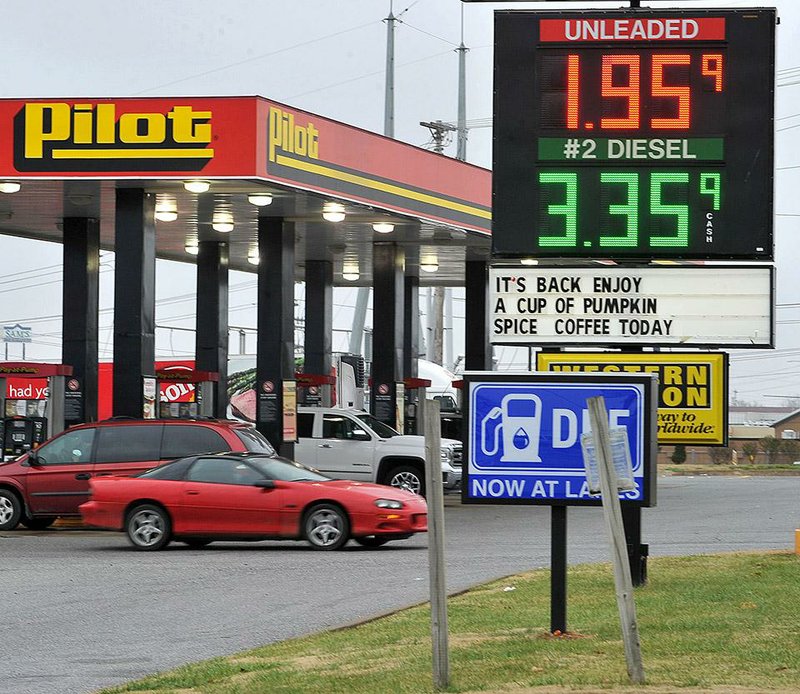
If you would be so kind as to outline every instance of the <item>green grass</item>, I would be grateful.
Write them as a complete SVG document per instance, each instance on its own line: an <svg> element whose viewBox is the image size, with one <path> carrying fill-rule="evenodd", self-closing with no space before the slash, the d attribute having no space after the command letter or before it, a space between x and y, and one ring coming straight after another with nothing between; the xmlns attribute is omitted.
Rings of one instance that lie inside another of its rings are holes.
<svg viewBox="0 0 800 694"><path fill-rule="evenodd" d="M800 691L800 559L792 553L768 553L649 559L649 584L634 591L647 686L633 688L628 679L610 564L569 567L567 634L556 637L549 634L549 571L542 570L503 579L448 599L451 692L511 692L534 688L672 691L679 688L724 691ZM191 665L104 692L133 692L239 694L397 694L433 692L429 606L423 605L354 627L270 645L244 653Z"/></svg>

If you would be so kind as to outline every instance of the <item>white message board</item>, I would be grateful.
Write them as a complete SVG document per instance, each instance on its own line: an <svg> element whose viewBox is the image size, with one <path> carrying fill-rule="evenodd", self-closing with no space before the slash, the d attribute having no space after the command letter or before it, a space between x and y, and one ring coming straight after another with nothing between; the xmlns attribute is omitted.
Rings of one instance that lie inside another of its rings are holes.
<svg viewBox="0 0 800 694"><path fill-rule="evenodd" d="M757 347L774 347L774 271L772 266L717 266L649 267L599 266L595 268L521 268L495 267L490 269L490 309L489 328L491 344L548 344L655 345Z"/></svg>

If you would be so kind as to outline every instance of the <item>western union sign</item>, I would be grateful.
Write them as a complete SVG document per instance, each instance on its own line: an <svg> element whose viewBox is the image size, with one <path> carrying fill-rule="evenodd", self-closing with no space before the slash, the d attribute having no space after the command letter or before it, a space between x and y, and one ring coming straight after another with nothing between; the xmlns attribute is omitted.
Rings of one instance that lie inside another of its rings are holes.
<svg viewBox="0 0 800 694"><path fill-rule="evenodd" d="M656 374L659 380L658 422L657 428L659 444L727 445L728 439L728 381L727 377L728 361L726 353L641 353L634 354L606 353L541 353L537 354L537 369L542 371L575 372L636 373L642 372Z"/></svg>

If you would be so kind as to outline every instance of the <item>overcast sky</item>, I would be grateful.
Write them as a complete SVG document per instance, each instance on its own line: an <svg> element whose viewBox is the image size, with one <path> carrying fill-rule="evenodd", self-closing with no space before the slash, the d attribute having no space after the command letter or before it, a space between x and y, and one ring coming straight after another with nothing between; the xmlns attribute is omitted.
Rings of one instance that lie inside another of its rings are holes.
<svg viewBox="0 0 800 694"><path fill-rule="evenodd" d="M62 97L260 95L380 133L383 129L387 0L187 0L115 2L107 0L5 0L0 28L0 54L6 67L0 86L0 97ZM800 244L796 230L800 217L800 197L795 193L800 177L800 2L781 0L776 3L742 2L652 3L656 6L728 7L777 6L779 13L776 103L776 158L777 350L732 351L731 388L740 400L784 405L783 396L800 397ZM396 31L395 137L424 147L431 138L419 121L457 120L457 55L462 7L460 0L395 0L392 12L401 19ZM28 359L60 359L61 246L0 237L0 319L4 325L20 321L35 328L36 342L28 347ZM491 162L491 128L481 126L492 116L492 11L498 7L543 8L545 3L464 4L464 41L467 47L467 117L470 128L467 160L488 168ZM158 262L158 325L193 326L194 266ZM255 326L253 276L233 273L230 324ZM114 256L106 253L102 278L101 351L109 356ZM157 348L160 355L189 356L193 340L187 332L158 329ZM335 349L345 349L354 290L337 292ZM463 301L454 301L455 354L462 352ZM497 352L503 366L525 357L507 347ZM20 356L19 346L10 346L9 358ZM594 4L608 9L622 2ZM573 9L591 4L569 3Z"/></svg>

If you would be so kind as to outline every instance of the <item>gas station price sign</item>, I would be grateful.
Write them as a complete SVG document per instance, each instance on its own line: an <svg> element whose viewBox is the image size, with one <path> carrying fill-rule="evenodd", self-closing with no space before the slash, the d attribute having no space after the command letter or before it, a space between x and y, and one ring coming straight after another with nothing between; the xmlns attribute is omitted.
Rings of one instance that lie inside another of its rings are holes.
<svg viewBox="0 0 800 694"><path fill-rule="evenodd" d="M774 32L776 19L774 9L678 11L644 9L621 11L543 12L498 11L495 15L495 77L493 199L493 255L497 257L531 256L542 257L771 260L773 255Z"/></svg>

